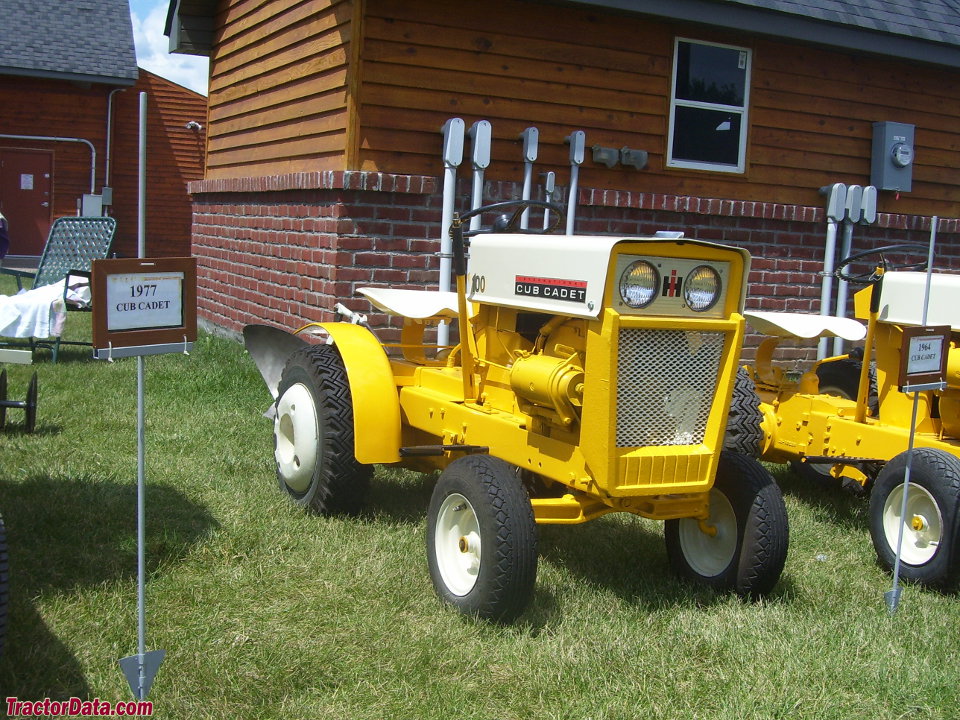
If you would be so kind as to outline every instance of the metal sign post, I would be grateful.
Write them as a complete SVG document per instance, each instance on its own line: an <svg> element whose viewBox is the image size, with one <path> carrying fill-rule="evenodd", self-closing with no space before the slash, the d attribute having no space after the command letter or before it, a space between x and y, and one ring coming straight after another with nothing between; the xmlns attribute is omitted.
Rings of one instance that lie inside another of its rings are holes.
<svg viewBox="0 0 960 720"><path fill-rule="evenodd" d="M93 303L93 335L94 357L111 361L116 357L137 356L137 581L138 653L118 660L135 698L146 699L165 654L165 650L146 651L145 468L145 377L144 356L168 352L188 352L196 338L196 262L194 258L166 258L151 260L145 258L146 148L147 94L140 93L138 238L138 259L98 260L93 263L91 284Z"/></svg>
<svg viewBox="0 0 960 720"><path fill-rule="evenodd" d="M932 389L944 389L943 376L943 368L949 340L949 327L944 335L947 341L941 348L941 357L940 383L922 382L918 384L910 384L909 359L909 343L905 338L903 353L907 356L904 361L904 368L901 372L901 378L907 378L901 388L902 392L914 392L911 422L906 455L906 466L904 471L903 494L891 589L885 593L884 597L888 612L892 615L897 612L902 593L902 589L899 584L900 567L912 461L914 447L920 392ZM927 261L927 274L924 295L921 325L925 327L927 323L935 243L938 217L934 215L931 220L931 230ZM925 373L921 380L927 381L931 379ZM924 366L921 371L928 370Z"/></svg>

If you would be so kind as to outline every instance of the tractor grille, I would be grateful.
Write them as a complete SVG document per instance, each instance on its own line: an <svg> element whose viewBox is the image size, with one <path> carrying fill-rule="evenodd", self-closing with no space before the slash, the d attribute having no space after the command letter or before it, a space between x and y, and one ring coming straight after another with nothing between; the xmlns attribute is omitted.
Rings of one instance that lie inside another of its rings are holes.
<svg viewBox="0 0 960 720"><path fill-rule="evenodd" d="M724 344L724 333L645 329L621 329L619 335L616 444L618 448L698 444L703 442L707 421L714 402L719 366Z"/></svg>

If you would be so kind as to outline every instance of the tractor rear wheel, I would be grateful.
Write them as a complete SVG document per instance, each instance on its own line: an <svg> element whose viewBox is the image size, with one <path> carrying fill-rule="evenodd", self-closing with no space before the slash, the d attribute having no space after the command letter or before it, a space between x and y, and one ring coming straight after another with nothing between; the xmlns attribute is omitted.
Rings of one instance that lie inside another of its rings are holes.
<svg viewBox="0 0 960 720"><path fill-rule="evenodd" d="M537 532L531 502L513 467L499 459L484 455L472 455L455 460L442 473L432 494L427 517L427 557L431 577L438 596L465 614L499 622L510 622L522 613L532 597L537 569Z"/></svg>
<svg viewBox="0 0 960 720"><path fill-rule="evenodd" d="M354 431L352 403L348 379L339 351L332 344L303 347L291 354L282 373L279 385L274 427L276 468L279 487L296 503L320 514L358 513L364 499L372 472L371 466L357 463L354 452Z"/></svg>
<svg viewBox="0 0 960 720"><path fill-rule="evenodd" d="M772 477L757 460L738 453L722 452L714 485L710 492L710 516L703 525L695 519L666 520L665 529L666 548L671 565L679 575L722 591L733 591L744 597L757 597L769 593L778 581L785 563L788 544L788 526L786 509L781 492Z"/></svg>
<svg viewBox="0 0 960 720"><path fill-rule="evenodd" d="M909 484L906 490L906 516L901 517L904 495L904 476L907 464L907 452L902 453L893 458L878 475L871 495L870 508L870 531L879 562L888 569L893 569L901 524L903 528L900 573L904 579L935 587L955 585L960 567L960 543L958 539L960 514L960 459L945 451L929 448L918 448L913 451Z"/></svg>
<svg viewBox="0 0 960 720"><path fill-rule="evenodd" d="M754 457L758 457L761 451L761 443L763 439L763 431L761 427L763 416L759 408L760 400L754 381L744 368L739 368L736 374L734 388L723 447L724 450L730 450Z"/></svg>

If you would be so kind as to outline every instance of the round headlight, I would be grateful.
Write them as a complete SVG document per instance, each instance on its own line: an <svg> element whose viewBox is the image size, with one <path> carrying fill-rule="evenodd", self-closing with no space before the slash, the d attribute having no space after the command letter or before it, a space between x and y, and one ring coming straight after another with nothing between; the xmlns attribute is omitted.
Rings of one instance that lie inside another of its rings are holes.
<svg viewBox="0 0 960 720"><path fill-rule="evenodd" d="M684 285L684 298L689 308L696 312L702 312L708 310L714 306L720 297L722 284L718 272L713 268L707 265L700 265L692 270L687 276Z"/></svg>
<svg viewBox="0 0 960 720"><path fill-rule="evenodd" d="M637 309L646 307L655 299L659 286L659 273L650 263L643 261L636 261L628 266L621 275L619 285L620 296L625 304L632 308Z"/></svg>

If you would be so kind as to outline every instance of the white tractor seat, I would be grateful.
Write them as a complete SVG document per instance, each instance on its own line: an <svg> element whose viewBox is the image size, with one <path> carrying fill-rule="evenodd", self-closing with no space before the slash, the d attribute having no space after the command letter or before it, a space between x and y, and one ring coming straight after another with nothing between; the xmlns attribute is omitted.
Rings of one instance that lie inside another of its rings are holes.
<svg viewBox="0 0 960 720"><path fill-rule="evenodd" d="M838 337L850 341L859 341L865 337L866 327L855 319L802 313L751 311L745 311L744 315L748 323L756 330L761 333L778 337L812 338L823 337Z"/></svg>
<svg viewBox="0 0 960 720"><path fill-rule="evenodd" d="M377 308L389 314L419 320L434 318L452 320L458 318L457 297L456 292L384 288L359 288L358 292L369 300Z"/></svg>

